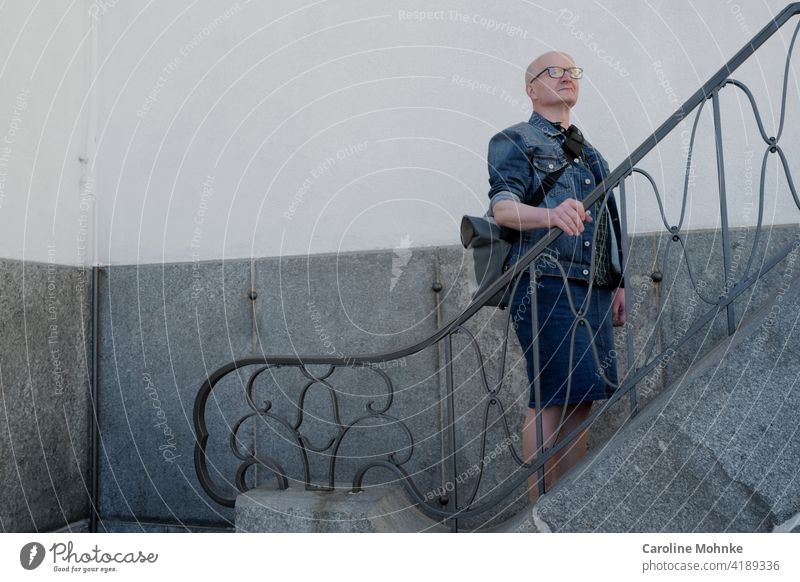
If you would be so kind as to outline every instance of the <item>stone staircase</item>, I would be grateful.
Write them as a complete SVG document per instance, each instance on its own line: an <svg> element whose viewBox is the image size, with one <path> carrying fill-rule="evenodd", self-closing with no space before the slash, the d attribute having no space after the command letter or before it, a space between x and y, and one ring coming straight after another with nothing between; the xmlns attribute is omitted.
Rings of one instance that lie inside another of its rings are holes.
<svg viewBox="0 0 800 582"><path fill-rule="evenodd" d="M534 512L549 531L568 532L676 531L681 532L750 532L797 531L800 510L800 436L797 419L800 400L800 276L791 277L787 268L786 285L781 285L772 298L743 322L733 336L722 341L681 378L670 385L612 439L589 456L538 502Z"/></svg>

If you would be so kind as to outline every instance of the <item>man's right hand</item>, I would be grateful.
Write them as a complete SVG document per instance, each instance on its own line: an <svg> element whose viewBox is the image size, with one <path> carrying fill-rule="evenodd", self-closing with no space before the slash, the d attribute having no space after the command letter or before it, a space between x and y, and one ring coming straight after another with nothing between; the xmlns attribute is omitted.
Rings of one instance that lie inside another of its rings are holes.
<svg viewBox="0 0 800 582"><path fill-rule="evenodd" d="M568 235L575 236L581 234L585 229L583 222L592 222L593 218L584 208L583 204L575 198L569 198L553 209L547 209L548 221L548 228L557 227Z"/></svg>

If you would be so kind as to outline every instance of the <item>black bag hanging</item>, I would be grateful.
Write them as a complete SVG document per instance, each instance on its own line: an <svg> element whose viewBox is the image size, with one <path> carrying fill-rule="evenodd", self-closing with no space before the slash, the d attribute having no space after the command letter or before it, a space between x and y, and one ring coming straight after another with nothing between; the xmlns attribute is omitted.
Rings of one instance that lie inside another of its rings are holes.
<svg viewBox="0 0 800 582"><path fill-rule="evenodd" d="M477 286L472 295L473 300L500 277L505 271L506 262L513 245L519 237L519 231L498 225L493 217L487 213L479 217L466 215L462 217L460 232L462 245L467 249L471 249ZM535 194L531 206L537 206L543 201L546 194L555 184L567 165L549 174ZM485 306L496 306L504 310L508 305L510 300L510 284L486 301Z"/></svg>

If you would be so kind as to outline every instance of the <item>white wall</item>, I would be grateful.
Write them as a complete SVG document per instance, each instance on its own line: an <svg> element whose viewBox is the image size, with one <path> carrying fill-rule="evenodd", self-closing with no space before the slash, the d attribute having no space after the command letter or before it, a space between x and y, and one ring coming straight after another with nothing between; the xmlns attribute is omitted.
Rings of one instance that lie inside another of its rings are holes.
<svg viewBox="0 0 800 582"><path fill-rule="evenodd" d="M93 260L91 233L93 206L91 172L93 121L94 109L89 97L94 39L85 1L70 2L62 1L33 2L10 0L0 4L0 257L67 264L91 264Z"/></svg>
<svg viewBox="0 0 800 582"><path fill-rule="evenodd" d="M786 4L775 0L749 2L666 0L643 2L512 1L501 3L408 0L404 2L339 0L309 2L184 0L180 2L99 2L92 11L98 26L98 130L99 261L108 264L278 255L457 243L458 222L463 213L481 213L487 204L486 145L491 134L530 115L522 84L522 71L534 56L553 47L568 50L587 71L574 120L615 166ZM764 145L754 141L753 124L745 102L732 91L723 97L728 180L740 179L729 209L733 225L754 222L753 190L741 186L748 173L756 189ZM691 206L683 225L694 228L715 226L719 216L709 106L703 119ZM765 114L767 127L775 126L783 60L792 29L787 29L739 77L749 82ZM682 182L681 136L677 136L644 164L664 188L669 223L676 222ZM649 190L632 186L628 213L634 231L659 229L658 209ZM783 185L780 199L775 196L775 179L769 179L768 222L797 222L799 214ZM781 142L794 162L798 152L797 85L790 88L790 114Z"/></svg>

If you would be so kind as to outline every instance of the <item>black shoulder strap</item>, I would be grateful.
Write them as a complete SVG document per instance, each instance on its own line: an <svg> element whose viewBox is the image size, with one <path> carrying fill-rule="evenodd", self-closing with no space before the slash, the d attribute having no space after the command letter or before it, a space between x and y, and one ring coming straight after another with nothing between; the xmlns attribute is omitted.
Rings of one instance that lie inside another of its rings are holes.
<svg viewBox="0 0 800 582"><path fill-rule="evenodd" d="M575 125L570 125L566 132L566 137L562 147L566 154L571 158L581 158L583 147L585 141L581 132ZM534 194L531 204L533 206L539 206L548 192L554 185L560 176L566 168L566 165L555 172L550 173L540 186L540 187Z"/></svg>
<svg viewBox="0 0 800 582"><path fill-rule="evenodd" d="M565 170L568 164L566 164L561 168L553 172L549 173L540 186L534 194L530 205L535 206L539 206L544 199L547 193L555 184L561 175Z"/></svg>

